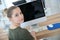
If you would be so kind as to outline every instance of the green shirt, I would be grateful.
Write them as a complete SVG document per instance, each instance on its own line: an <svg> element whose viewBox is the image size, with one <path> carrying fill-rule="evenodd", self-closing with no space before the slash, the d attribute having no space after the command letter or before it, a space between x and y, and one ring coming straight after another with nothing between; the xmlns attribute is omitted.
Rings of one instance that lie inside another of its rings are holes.
<svg viewBox="0 0 60 40"><path fill-rule="evenodd" d="M23 29L19 27L15 29L9 29L9 40L34 40L34 39L30 33L25 29Z"/></svg>

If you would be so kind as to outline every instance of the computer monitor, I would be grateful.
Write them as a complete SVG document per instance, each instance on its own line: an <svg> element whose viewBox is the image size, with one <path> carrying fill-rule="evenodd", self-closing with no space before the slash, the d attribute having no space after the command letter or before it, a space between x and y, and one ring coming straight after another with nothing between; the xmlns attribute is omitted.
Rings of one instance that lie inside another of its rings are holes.
<svg viewBox="0 0 60 40"><path fill-rule="evenodd" d="M44 9L42 4L42 0L39 0L31 2L27 3L23 3L15 6L21 7L20 8L24 16L24 23L21 24L22 28L23 27L30 25L36 24L40 22L46 21L46 19Z"/></svg>

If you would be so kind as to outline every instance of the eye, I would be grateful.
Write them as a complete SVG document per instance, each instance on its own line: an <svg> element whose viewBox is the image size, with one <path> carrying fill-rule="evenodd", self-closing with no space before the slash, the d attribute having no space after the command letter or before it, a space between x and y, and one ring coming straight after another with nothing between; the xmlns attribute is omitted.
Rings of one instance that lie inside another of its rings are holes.
<svg viewBox="0 0 60 40"><path fill-rule="evenodd" d="M20 15L16 14L15 17L16 17Z"/></svg>
<svg viewBox="0 0 60 40"><path fill-rule="evenodd" d="M19 13L22 14L22 12Z"/></svg>

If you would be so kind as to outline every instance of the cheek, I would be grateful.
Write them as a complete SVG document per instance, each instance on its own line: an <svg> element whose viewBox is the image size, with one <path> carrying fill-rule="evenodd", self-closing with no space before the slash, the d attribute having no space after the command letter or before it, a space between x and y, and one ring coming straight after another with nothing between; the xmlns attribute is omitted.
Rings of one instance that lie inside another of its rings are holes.
<svg viewBox="0 0 60 40"><path fill-rule="evenodd" d="M23 18L24 17L17 17L13 19L14 22L19 23L24 21Z"/></svg>
<svg viewBox="0 0 60 40"><path fill-rule="evenodd" d="M18 19L13 17L11 20L13 22L17 22Z"/></svg>
<svg viewBox="0 0 60 40"><path fill-rule="evenodd" d="M16 23L20 23L24 22L24 16L22 15L18 17L13 17L12 20L12 22Z"/></svg>
<svg viewBox="0 0 60 40"><path fill-rule="evenodd" d="M13 21L18 22L19 19L18 18L14 18Z"/></svg>
<svg viewBox="0 0 60 40"><path fill-rule="evenodd" d="M21 17L17 18L17 20L21 22L22 20L23 22L24 18L22 14Z"/></svg>

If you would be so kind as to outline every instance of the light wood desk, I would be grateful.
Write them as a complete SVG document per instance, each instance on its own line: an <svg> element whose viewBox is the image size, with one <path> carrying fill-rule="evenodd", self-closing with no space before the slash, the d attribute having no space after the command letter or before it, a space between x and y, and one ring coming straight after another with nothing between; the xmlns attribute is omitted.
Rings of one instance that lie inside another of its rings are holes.
<svg viewBox="0 0 60 40"><path fill-rule="evenodd" d="M4 29L0 28L0 40L8 40L8 35L6 31Z"/></svg>
<svg viewBox="0 0 60 40"><path fill-rule="evenodd" d="M55 35L60 34L60 27L59 29L53 30L52 31L46 30L39 32L36 33L37 40L38 39L49 37ZM60 13L47 17L47 21L40 23L39 22L40 27L51 24L55 23L60 22Z"/></svg>

